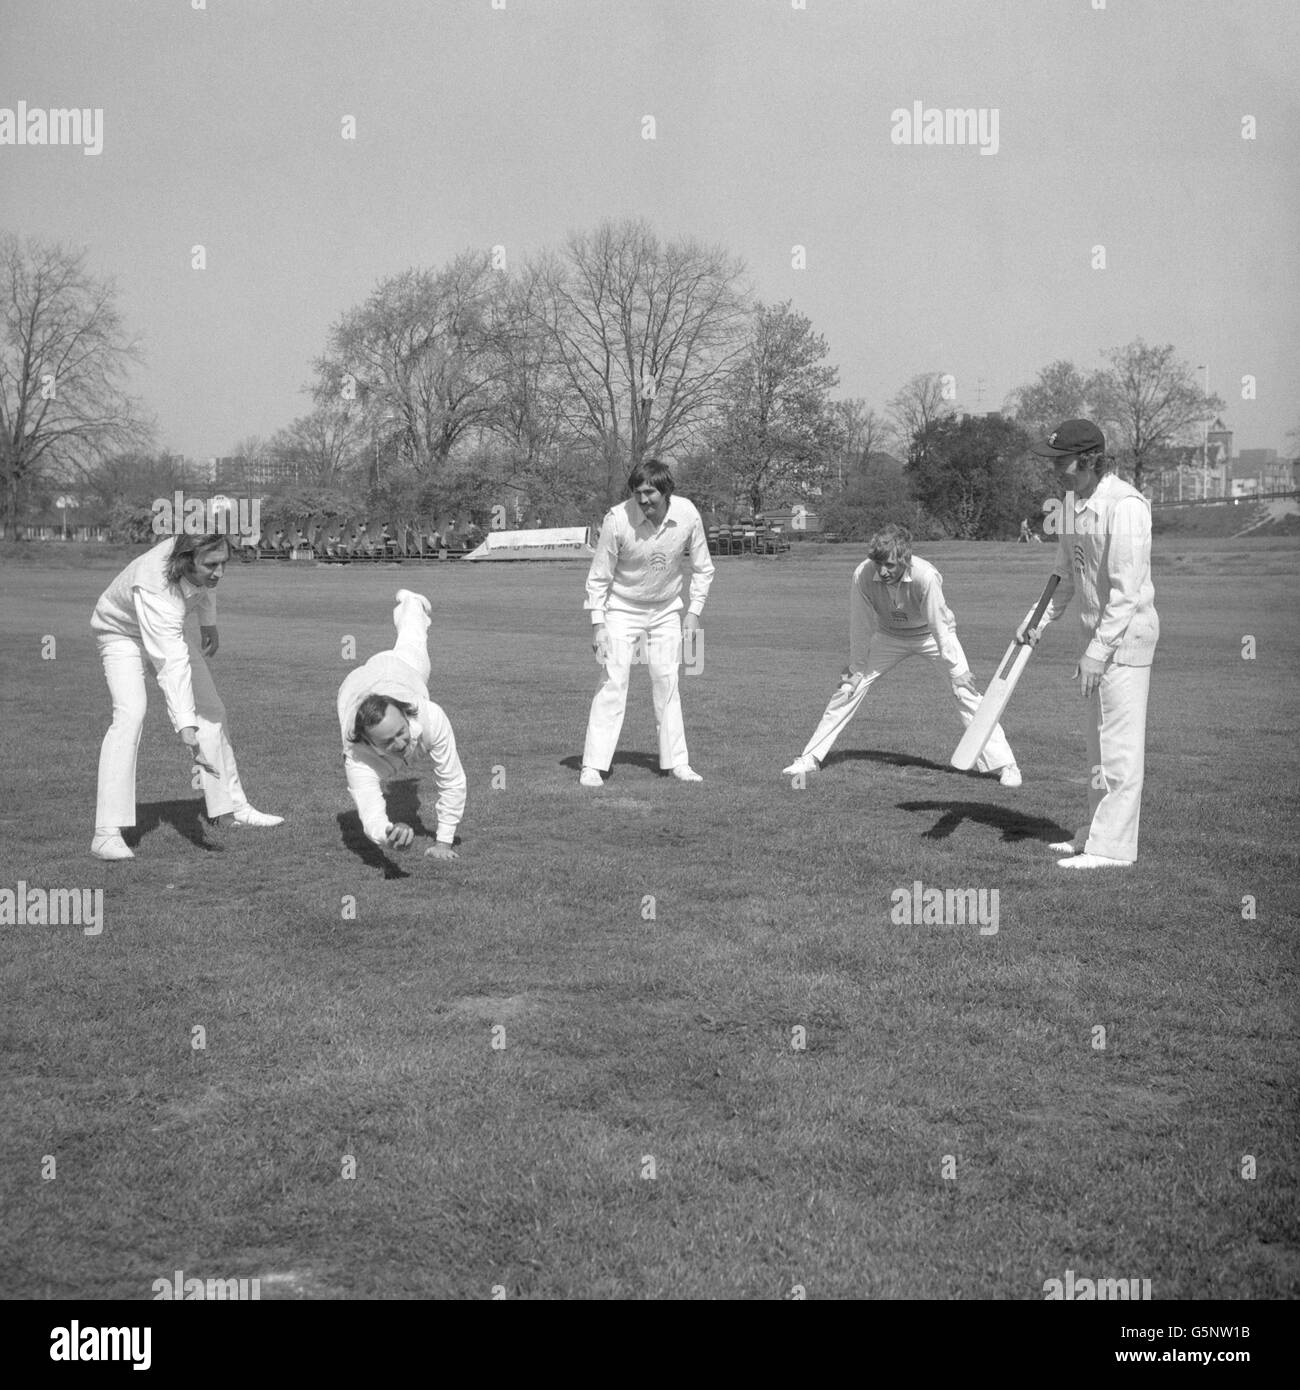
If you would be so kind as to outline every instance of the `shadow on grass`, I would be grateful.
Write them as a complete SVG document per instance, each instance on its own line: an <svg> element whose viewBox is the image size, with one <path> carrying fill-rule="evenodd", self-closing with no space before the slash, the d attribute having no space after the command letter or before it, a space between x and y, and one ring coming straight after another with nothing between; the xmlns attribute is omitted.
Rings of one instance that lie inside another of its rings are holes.
<svg viewBox="0 0 1300 1390"><path fill-rule="evenodd" d="M1003 842L1016 842L1028 839L1036 839L1047 843L1071 838L1073 832L1050 818L1027 815L1007 807L983 802L946 800L899 802L898 808L910 812L941 812L940 817L931 828L923 833L922 838L943 840L947 838L966 820L983 824L1001 832Z"/></svg>
<svg viewBox="0 0 1300 1390"><path fill-rule="evenodd" d="M386 851L382 850L366 837L358 813L352 810L337 815L343 846L356 855L367 867L381 869L386 880L410 877L409 872L401 868ZM408 824L415 833L417 843L420 837L435 838L434 834L426 828L420 817L418 781L412 777L386 784L384 791L390 822ZM414 843L404 854L418 853Z"/></svg>
<svg viewBox="0 0 1300 1390"><path fill-rule="evenodd" d="M171 825L184 838L206 852L224 853L224 845L210 841L207 837L201 812L204 804L201 800L192 799L142 804L137 807L137 821L134 828L123 832L123 837L131 848L136 848L147 835L162 825Z"/></svg>
<svg viewBox="0 0 1300 1390"><path fill-rule="evenodd" d="M841 762L865 761L896 766L912 766L939 772L957 772L950 765L937 763L925 758L882 750L867 750L848 750L841 752L828 754L823 763L823 769L833 766Z"/></svg>
<svg viewBox="0 0 1300 1390"><path fill-rule="evenodd" d="M663 776L669 775L660 769L658 755L645 752L628 752L614 754L609 776L620 766L636 767ZM581 771L583 764L581 755L571 755L562 759L560 765L576 773Z"/></svg>

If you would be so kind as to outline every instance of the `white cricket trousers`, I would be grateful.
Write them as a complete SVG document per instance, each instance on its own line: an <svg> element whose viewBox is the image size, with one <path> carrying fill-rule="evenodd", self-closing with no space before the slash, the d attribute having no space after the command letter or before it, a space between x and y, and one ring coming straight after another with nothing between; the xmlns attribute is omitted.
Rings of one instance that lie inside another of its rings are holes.
<svg viewBox="0 0 1300 1390"><path fill-rule="evenodd" d="M837 691L829 703L817 729L803 751L822 761L853 716L875 682L900 662L914 656L924 656L945 666L949 674L966 664L959 642L956 649L962 666L948 666L933 634L910 637L878 630L870 640L864 677L854 691ZM1016 761L999 723L994 729L975 767L982 772L996 771ZM963 688L953 688L963 725L967 726L980 703L981 696Z"/></svg>
<svg viewBox="0 0 1300 1390"><path fill-rule="evenodd" d="M636 614L619 610L606 610L605 625L609 648L604 676L591 705L582 764L608 772L623 724L631 666L640 661L648 663L658 735L660 769L667 770L689 765L678 682L678 671L682 650L681 609L651 610Z"/></svg>
<svg viewBox="0 0 1300 1390"><path fill-rule="evenodd" d="M136 785L137 753L146 710L146 651L141 641L124 634L100 634L96 637L113 706L113 719L101 745L95 826L124 828L136 825ZM213 818L249 805L238 775L234 752L226 731L226 712L198 647L187 638L198 732L205 750L210 750L218 776L199 771L208 816Z"/></svg>
<svg viewBox="0 0 1300 1390"><path fill-rule="evenodd" d="M1151 667L1110 664L1090 702L1091 719L1088 728L1090 829L1084 848L1085 852L1129 862L1137 860L1141 799L1144 777L1145 730Z"/></svg>
<svg viewBox="0 0 1300 1390"><path fill-rule="evenodd" d="M429 657L427 635L432 622L425 600L409 590L394 608L393 619L398 639L392 651L395 656L418 673L422 684L427 688L431 675L431 662Z"/></svg>

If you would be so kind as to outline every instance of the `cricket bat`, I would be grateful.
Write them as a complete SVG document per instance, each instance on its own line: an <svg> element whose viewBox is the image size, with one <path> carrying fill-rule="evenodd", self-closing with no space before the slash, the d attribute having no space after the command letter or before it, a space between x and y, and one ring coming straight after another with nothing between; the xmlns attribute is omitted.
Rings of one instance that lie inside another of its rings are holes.
<svg viewBox="0 0 1300 1390"><path fill-rule="evenodd" d="M1000 718L1033 652L1032 645L1013 639L951 759L951 765L960 770L969 770L980 756ZM1059 575L1052 574L1026 626L1026 630L1037 627L1059 582Z"/></svg>

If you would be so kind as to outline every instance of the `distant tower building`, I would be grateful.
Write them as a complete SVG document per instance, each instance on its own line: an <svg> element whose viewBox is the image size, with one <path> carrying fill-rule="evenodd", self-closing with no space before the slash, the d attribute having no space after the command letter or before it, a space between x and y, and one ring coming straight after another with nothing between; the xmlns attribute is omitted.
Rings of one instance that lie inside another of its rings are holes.
<svg viewBox="0 0 1300 1390"><path fill-rule="evenodd" d="M1229 463L1233 458L1233 431L1227 428L1221 418L1216 418L1214 425L1207 433L1207 462L1211 465L1220 465Z"/></svg>

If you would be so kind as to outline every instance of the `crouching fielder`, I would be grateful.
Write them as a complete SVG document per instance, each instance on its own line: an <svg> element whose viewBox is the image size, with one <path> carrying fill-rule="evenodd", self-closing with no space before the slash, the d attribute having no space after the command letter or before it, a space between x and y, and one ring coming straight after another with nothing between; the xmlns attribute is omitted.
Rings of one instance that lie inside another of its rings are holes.
<svg viewBox="0 0 1300 1390"><path fill-rule="evenodd" d="M850 658L840 686L829 703L820 724L799 758L783 770L786 776L815 772L876 681L900 662L915 655L945 664L963 723L968 725L981 699L956 634L954 615L944 602L941 574L929 563L911 553L911 534L903 527L890 524L871 538L868 558L853 573L850 602ZM996 726L975 766L982 772L998 771L1003 786L1021 786L1021 775L1001 727Z"/></svg>
<svg viewBox="0 0 1300 1390"><path fill-rule="evenodd" d="M215 534L181 535L164 539L125 568L99 598L91 619L113 706L112 723L103 740L99 764L95 833L90 852L105 861L134 858L120 831L136 824L136 765L146 706L145 662L151 663L164 696L169 716L184 745L188 762L199 767L208 817L224 826L265 827L281 824L282 818L253 810L243 790L227 730L226 714L204 659L218 652L215 592L231 553L226 536ZM187 639L183 627L190 613L198 614L201 650Z"/></svg>
<svg viewBox="0 0 1300 1390"><path fill-rule="evenodd" d="M405 589L398 591L394 619L398 639L393 649L379 653L350 673L341 685L337 702L347 784L359 812L365 834L374 844L391 849L407 849L415 840L412 826L390 822L381 785L395 774L416 770L423 753L431 759L438 789L436 843L424 853L441 860L458 858L452 846L466 803L466 778L458 757L453 730L443 710L429 699L428 685L431 669L427 646L431 606L428 599Z"/></svg>

